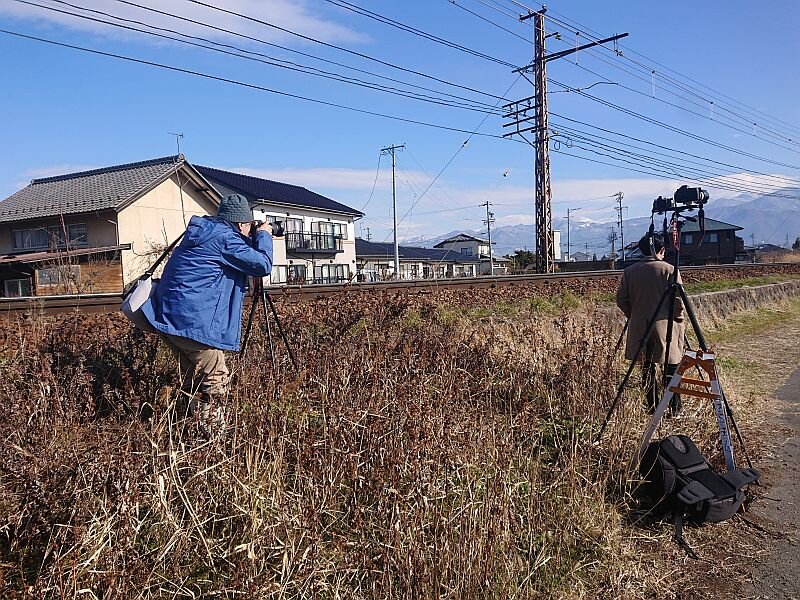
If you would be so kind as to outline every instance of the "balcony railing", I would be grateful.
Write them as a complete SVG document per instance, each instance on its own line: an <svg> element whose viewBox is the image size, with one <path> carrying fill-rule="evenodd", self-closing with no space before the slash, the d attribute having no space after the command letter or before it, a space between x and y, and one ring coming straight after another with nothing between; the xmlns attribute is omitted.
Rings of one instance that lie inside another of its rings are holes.
<svg viewBox="0 0 800 600"><path fill-rule="evenodd" d="M301 253L337 253L343 251L341 235L321 233L288 232L285 235L286 248L288 252Z"/></svg>

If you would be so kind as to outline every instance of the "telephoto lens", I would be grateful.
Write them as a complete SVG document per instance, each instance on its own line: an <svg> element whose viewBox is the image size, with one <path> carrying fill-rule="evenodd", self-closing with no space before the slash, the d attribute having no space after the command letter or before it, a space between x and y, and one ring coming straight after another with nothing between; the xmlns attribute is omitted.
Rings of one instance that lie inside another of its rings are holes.
<svg viewBox="0 0 800 600"><path fill-rule="evenodd" d="M284 229L283 222L279 221L276 221L269 224L272 226L272 235L276 237L282 237L284 234Z"/></svg>

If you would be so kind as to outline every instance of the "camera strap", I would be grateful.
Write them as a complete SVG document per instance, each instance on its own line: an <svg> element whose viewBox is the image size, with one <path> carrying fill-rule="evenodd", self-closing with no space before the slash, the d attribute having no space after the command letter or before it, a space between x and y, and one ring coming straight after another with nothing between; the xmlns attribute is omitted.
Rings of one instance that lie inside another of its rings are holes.
<svg viewBox="0 0 800 600"><path fill-rule="evenodd" d="M141 278L152 277L155 272L159 266L164 260L172 251L175 247L185 235L185 230L173 241L147 271L143 274Z"/></svg>

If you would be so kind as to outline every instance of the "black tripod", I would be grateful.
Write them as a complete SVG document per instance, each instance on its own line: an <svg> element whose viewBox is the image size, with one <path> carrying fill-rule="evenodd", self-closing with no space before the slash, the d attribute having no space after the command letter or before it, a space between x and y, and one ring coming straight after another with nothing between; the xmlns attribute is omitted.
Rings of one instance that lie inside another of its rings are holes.
<svg viewBox="0 0 800 600"><path fill-rule="evenodd" d="M289 341L277 312L273 300L268 292L264 287L262 277L253 277L252 301L241 347L241 354L243 355L249 342L252 325L255 313L259 306L263 306L264 327L268 342L273 372L276 372L277 366L269 314L271 312L290 359L295 371L299 371L297 363Z"/></svg>
<svg viewBox="0 0 800 600"><path fill-rule="evenodd" d="M646 432L640 448L639 458L643 447L646 447L676 390L678 390L685 371L692 366L696 367L699 375L702 368L709 373L711 384L696 379L689 382L694 385L708 387L704 393L686 389L680 390L690 394L711 399L715 409L728 469L732 471L735 467L727 424L729 418L749 466L752 467L741 433L732 410L716 377L716 370L714 364L714 355L710 353L694 311L680 280L679 272L680 264L680 243L675 243L675 260L674 269L668 285L664 291L641 339L635 355L630 364L596 439L601 438L621 397L633 371L656 325L658 316L664 303L668 301L668 316L664 365L664 381L665 389L662 400L655 409L652 421ZM674 374L668 375L669 354L675 320L674 311L679 296L689 319L701 351L696 353L687 352ZM679 242L682 222L680 220L682 210L692 210L697 207L689 205L681 208L673 207L672 227L675 241ZM651 254L655 253L652 244L653 226L651 222ZM666 245L666 216L664 222L664 237ZM703 219L702 211L698 218Z"/></svg>

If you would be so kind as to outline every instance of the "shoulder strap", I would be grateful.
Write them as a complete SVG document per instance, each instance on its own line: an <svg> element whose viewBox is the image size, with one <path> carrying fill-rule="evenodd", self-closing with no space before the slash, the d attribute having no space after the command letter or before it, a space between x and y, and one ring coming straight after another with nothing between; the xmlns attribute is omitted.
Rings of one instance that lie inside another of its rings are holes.
<svg viewBox="0 0 800 600"><path fill-rule="evenodd" d="M674 535L674 540L686 553L690 557L698 561L699 557L685 539L683 535L683 514L677 510L673 514L673 522L675 530Z"/></svg>
<svg viewBox="0 0 800 600"><path fill-rule="evenodd" d="M170 244L164 252L154 263L143 275L142 277L152 277L152 276L158 267L163 261L171 252L178 243L185 235L185 230Z"/></svg>

